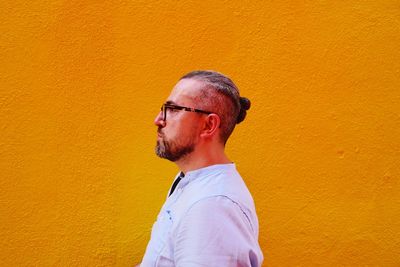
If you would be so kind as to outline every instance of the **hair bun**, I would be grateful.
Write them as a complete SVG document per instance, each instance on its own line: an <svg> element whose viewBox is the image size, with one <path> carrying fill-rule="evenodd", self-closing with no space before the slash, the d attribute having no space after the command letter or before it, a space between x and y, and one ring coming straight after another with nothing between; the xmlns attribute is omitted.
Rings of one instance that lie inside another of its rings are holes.
<svg viewBox="0 0 400 267"><path fill-rule="evenodd" d="M245 119L247 113L246 111L250 109L251 103L249 99L245 97L241 97L239 98L240 104L240 109L237 120L237 124L241 122Z"/></svg>
<svg viewBox="0 0 400 267"><path fill-rule="evenodd" d="M240 102L241 108L245 110L249 110L249 109L251 105L251 103L249 99L245 97L240 97L239 101L240 99Z"/></svg>

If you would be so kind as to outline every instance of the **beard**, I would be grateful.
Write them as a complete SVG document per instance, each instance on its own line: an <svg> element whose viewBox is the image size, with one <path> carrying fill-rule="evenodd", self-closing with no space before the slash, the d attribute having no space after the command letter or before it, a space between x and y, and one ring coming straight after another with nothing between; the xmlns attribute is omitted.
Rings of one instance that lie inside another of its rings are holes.
<svg viewBox="0 0 400 267"><path fill-rule="evenodd" d="M182 142L182 140L166 140L164 135L163 138L159 140L157 140L157 145L156 143L155 151L156 155L160 157L160 158L164 158L174 162L188 155L192 152L194 151L195 146L195 142L194 138L189 138L185 140L187 142Z"/></svg>

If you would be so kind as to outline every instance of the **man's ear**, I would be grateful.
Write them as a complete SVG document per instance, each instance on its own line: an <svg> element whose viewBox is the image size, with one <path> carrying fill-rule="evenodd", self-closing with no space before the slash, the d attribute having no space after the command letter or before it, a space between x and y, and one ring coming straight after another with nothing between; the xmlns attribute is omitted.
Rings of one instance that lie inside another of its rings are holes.
<svg viewBox="0 0 400 267"><path fill-rule="evenodd" d="M204 122L204 126L202 131L201 133L201 137L211 137L215 135L219 128L221 123L220 118L217 114L212 113L207 116Z"/></svg>

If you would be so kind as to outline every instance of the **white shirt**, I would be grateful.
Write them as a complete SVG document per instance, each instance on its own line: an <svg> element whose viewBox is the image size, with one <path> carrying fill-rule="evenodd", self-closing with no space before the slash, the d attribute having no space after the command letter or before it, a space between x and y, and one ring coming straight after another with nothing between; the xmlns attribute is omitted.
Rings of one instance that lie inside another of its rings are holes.
<svg viewBox="0 0 400 267"><path fill-rule="evenodd" d="M263 256L258 241L258 222L252 197L234 164L218 164L187 172L184 178L180 181L172 195L168 197L162 208L152 229L151 237L140 267L190 267L205 266L209 267L250 266L262 266Z"/></svg>

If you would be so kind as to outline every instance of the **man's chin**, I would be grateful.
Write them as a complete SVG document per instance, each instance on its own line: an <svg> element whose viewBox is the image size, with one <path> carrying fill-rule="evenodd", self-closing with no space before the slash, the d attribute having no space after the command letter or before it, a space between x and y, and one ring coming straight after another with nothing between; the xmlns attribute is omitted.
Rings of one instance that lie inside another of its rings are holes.
<svg viewBox="0 0 400 267"><path fill-rule="evenodd" d="M157 141L157 144L155 148L155 153L158 157L163 158L164 158L164 149L162 149L158 143Z"/></svg>
<svg viewBox="0 0 400 267"><path fill-rule="evenodd" d="M155 154L159 157L165 159L170 160L172 161L169 156L168 153L166 153L165 147L160 144L161 143L157 141L157 144L155 148Z"/></svg>
<svg viewBox="0 0 400 267"><path fill-rule="evenodd" d="M174 157L174 156L167 153L161 148L157 146L156 145L155 151L156 155L161 158L164 159L166 159L172 162L174 162L178 160L180 158Z"/></svg>
<svg viewBox="0 0 400 267"><path fill-rule="evenodd" d="M158 140L155 148L155 152L157 156L161 158L166 159L172 162L175 162L186 157L192 153L194 149L194 146L190 146L182 147L179 149L172 149L172 148L169 143L162 141L164 140Z"/></svg>

